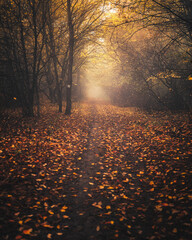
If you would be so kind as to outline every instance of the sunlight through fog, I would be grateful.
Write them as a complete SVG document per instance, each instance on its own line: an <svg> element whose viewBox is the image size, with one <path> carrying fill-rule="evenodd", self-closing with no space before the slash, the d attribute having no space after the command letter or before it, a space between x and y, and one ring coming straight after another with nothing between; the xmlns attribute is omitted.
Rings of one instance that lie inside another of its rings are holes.
<svg viewBox="0 0 192 240"><path fill-rule="evenodd" d="M88 99L88 100L95 101L108 101L108 97L104 89L100 86L95 86L91 85L87 87L87 90L86 95Z"/></svg>

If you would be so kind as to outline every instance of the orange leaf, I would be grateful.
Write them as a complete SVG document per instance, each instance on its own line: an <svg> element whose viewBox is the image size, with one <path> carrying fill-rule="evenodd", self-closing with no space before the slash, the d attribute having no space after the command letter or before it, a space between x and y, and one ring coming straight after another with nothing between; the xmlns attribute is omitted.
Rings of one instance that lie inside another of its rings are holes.
<svg viewBox="0 0 192 240"><path fill-rule="evenodd" d="M45 222L46 223L42 223L42 226L48 228L52 228L54 227L50 225Z"/></svg>
<svg viewBox="0 0 192 240"><path fill-rule="evenodd" d="M174 228L173 231L173 233L177 233L177 228Z"/></svg>
<svg viewBox="0 0 192 240"><path fill-rule="evenodd" d="M96 229L96 231L100 231L100 226L97 226Z"/></svg>
<svg viewBox="0 0 192 240"><path fill-rule="evenodd" d="M60 236L64 234L60 232L61 233L57 233L58 236Z"/></svg>
<svg viewBox="0 0 192 240"><path fill-rule="evenodd" d="M30 235L33 230L32 228L29 228L31 229L23 230L23 234L28 235Z"/></svg>
<svg viewBox="0 0 192 240"><path fill-rule="evenodd" d="M51 211L51 210L47 211L49 212L49 214L53 215L55 213Z"/></svg>
<svg viewBox="0 0 192 240"><path fill-rule="evenodd" d="M154 182L152 181L150 181L149 185L154 185Z"/></svg>
<svg viewBox="0 0 192 240"><path fill-rule="evenodd" d="M20 235L17 235L15 238L15 240L18 240L24 238Z"/></svg>
<svg viewBox="0 0 192 240"><path fill-rule="evenodd" d="M52 238L52 236L49 232L49 234L47 234L47 238L50 239Z"/></svg>

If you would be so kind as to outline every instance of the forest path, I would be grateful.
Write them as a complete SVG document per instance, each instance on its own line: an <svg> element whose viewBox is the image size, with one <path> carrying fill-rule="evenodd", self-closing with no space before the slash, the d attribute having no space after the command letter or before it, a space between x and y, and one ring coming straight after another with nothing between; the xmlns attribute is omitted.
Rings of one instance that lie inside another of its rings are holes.
<svg viewBox="0 0 192 240"><path fill-rule="evenodd" d="M191 238L191 185L190 138L189 126L184 116L150 115L127 108L121 108L108 105L82 104L75 108L71 116L58 115L50 112L37 122L22 122L20 127L11 121L8 125L13 131L4 132L1 139L1 146L3 146L0 156L3 163L3 171L2 178L8 176L8 182L1 185L1 200L2 206L1 225L2 239L49 239L80 240L105 240L170 239L187 240ZM29 127L33 130L29 133Z"/></svg>
<svg viewBox="0 0 192 240"><path fill-rule="evenodd" d="M104 162L109 162L105 158L105 154L111 146L110 141L111 135L108 139L108 132L112 131L116 138L119 138L118 128L116 128L117 122L111 123L111 113L106 107L98 106L93 104L90 107L87 121L89 128L87 139L87 149L83 154L80 161L78 162L77 167L80 171L80 177L74 186L77 196L76 201L73 202L73 214L74 223L73 221L74 228L66 239L70 240L75 239L112 239L115 235L118 236L119 232L118 228L107 233L102 232L107 229L103 226L107 222L102 220L103 210L107 214L111 215L111 202L109 196L104 196L105 189L109 188L111 193L115 191L111 180L115 181L119 181L117 177L118 171L120 170L118 166L114 169L110 169L114 172L108 172L108 167ZM109 218L107 224L112 225L113 228L114 221ZM127 232L121 232L121 239L123 235L126 239ZM133 114L133 110L129 110L130 114ZM111 130L111 124L115 124ZM110 126L107 130L106 127L109 124ZM125 174L131 174L130 171ZM112 155L110 159L113 159ZM103 231L101 231L102 227Z"/></svg>
<svg viewBox="0 0 192 240"><path fill-rule="evenodd" d="M77 181L75 187L73 184L77 197L73 203L73 224L74 228L73 229L67 238L68 239L94 239L98 238L98 230L97 232L99 222L97 218L98 218L101 211L93 206L94 202L95 201L100 199L98 197L93 200L93 196L94 184L95 186L94 180L97 176L97 172L99 171L98 162L97 156L99 155L98 143L97 143L96 139L99 139L99 124L96 120L97 110L96 106L92 105L90 109L90 118L87 122L89 127L87 139L87 143L86 150L79 159L80 159L76 166L79 170L79 177Z"/></svg>

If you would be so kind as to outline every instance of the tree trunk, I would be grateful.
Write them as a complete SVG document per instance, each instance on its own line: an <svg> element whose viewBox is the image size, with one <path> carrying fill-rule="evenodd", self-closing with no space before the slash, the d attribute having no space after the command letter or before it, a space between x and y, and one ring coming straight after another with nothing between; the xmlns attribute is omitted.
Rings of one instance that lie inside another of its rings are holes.
<svg viewBox="0 0 192 240"><path fill-rule="evenodd" d="M82 96L81 90L81 86L80 75L81 77L80 73L80 69L78 69L77 72L77 100L80 101Z"/></svg>
<svg viewBox="0 0 192 240"><path fill-rule="evenodd" d="M62 84L60 84L59 79L59 77L57 63L58 62L57 59L56 49L55 45L56 45L54 37L54 33L53 28L54 30L53 23L51 17L50 7L49 5L48 22L49 36L50 40L51 52L53 60L54 73L55 81L56 79L57 97L57 102L59 106L59 112L62 112Z"/></svg>
<svg viewBox="0 0 192 240"><path fill-rule="evenodd" d="M28 97L27 95L26 99L25 97L25 102L23 102L22 108L22 112L24 117L32 117L34 116L33 105L33 96L31 92Z"/></svg>
<svg viewBox="0 0 192 240"><path fill-rule="evenodd" d="M66 109L65 113L66 115L70 115L71 114L72 102L71 104L72 90L72 77L73 59L74 41L74 32L72 20L71 4L71 0L67 0L67 9L68 19L69 37L69 53L68 70L68 79L66 93Z"/></svg>
<svg viewBox="0 0 192 240"><path fill-rule="evenodd" d="M62 111L62 99L63 101L62 96L62 87L60 83L59 86L58 90L59 90L58 94L58 98L59 110L60 114Z"/></svg>

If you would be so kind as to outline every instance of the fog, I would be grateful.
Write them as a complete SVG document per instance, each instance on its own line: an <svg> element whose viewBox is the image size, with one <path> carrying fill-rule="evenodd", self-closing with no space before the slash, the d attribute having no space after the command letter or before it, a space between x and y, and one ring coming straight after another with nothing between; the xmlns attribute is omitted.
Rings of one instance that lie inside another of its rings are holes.
<svg viewBox="0 0 192 240"><path fill-rule="evenodd" d="M92 85L88 85L86 91L86 98L88 101L101 102L109 102L110 99L107 93L106 94L106 90L103 87L98 85L96 86Z"/></svg>

